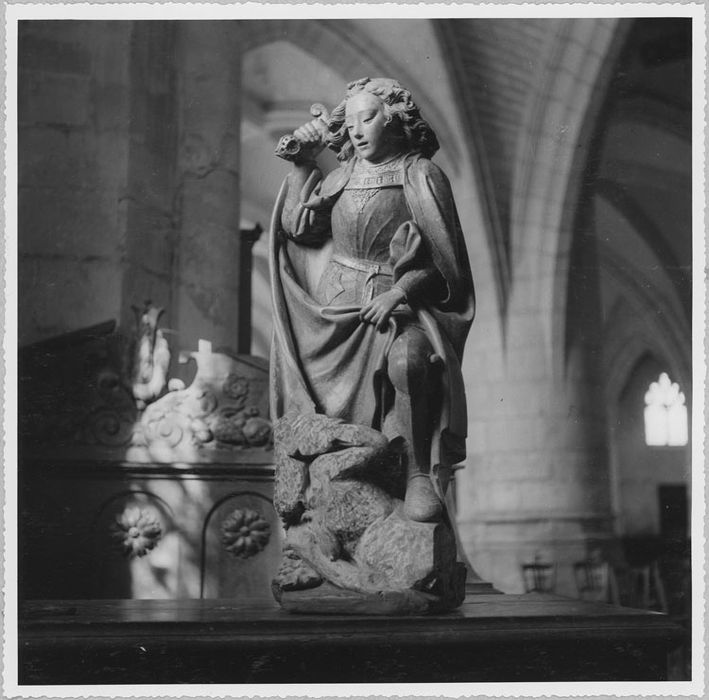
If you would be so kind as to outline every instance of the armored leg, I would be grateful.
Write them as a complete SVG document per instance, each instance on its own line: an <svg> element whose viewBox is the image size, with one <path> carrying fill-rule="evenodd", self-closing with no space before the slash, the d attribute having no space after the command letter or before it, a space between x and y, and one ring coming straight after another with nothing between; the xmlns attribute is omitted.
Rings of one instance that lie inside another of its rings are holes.
<svg viewBox="0 0 709 700"><path fill-rule="evenodd" d="M434 351L422 330L414 328L406 331L396 339L389 354L388 373L396 392L394 409L396 425L405 442L405 451L407 482L405 501L405 511L408 517L419 522L431 522L441 519L442 505L430 480L430 455L433 427L439 406L439 399L434 388L438 383L436 374L437 369L432 362Z"/></svg>

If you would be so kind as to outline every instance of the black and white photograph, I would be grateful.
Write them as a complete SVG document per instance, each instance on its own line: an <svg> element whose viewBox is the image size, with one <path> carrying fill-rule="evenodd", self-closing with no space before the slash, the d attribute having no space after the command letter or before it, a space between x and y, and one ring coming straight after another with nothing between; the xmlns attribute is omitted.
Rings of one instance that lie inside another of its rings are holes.
<svg viewBox="0 0 709 700"><path fill-rule="evenodd" d="M702 695L704 686L705 7L701 4L339 5L96 4L5 5L4 400L4 695L8 697L290 697L623 695L632 697Z"/></svg>

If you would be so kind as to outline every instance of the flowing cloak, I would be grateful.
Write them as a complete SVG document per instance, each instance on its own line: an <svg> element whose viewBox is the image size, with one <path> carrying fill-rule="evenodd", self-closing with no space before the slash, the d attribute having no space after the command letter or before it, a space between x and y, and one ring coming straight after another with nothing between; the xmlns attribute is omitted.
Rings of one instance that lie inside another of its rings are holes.
<svg viewBox="0 0 709 700"><path fill-rule="evenodd" d="M289 179L283 183L272 217L270 252L274 332L271 354L271 416L275 421L289 411L322 413L353 423L361 423L381 430L387 413L393 409L393 389L386 380L386 356L396 335L411 321L423 328L437 355L443 359L441 405L433 436L431 456L432 473L441 465L451 466L465 459L467 416L461 366L462 352L475 310L474 288L467 252L450 186L443 172L426 158L410 154L403 163L403 191L412 220L401 225L412 233L403 239L422 236L429 259L444 282L444 290L437 299L410 302L411 306L395 310L384 334L358 317L362 306L321 305L310 294L305 283L307 256L317 252L288 239L282 228L281 217ZM330 209L349 181L353 168L353 161L330 174L300 212L312 220L318 208ZM409 266L412 248L397 234L389 246L395 281Z"/></svg>

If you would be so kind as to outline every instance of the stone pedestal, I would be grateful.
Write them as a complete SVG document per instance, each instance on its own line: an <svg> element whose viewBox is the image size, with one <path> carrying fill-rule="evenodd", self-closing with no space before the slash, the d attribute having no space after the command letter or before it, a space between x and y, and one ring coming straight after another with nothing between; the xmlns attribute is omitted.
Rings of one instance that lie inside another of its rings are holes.
<svg viewBox="0 0 709 700"><path fill-rule="evenodd" d="M457 561L457 540L447 514L431 522L416 521L407 516L402 496L405 486L401 459L384 434L372 428L348 423L319 414L289 412L276 423L274 434L276 470L274 504L286 527L286 547L282 565L273 584L274 595L284 608L292 612L362 614L417 614L453 609L460 605L465 595L466 565Z"/></svg>

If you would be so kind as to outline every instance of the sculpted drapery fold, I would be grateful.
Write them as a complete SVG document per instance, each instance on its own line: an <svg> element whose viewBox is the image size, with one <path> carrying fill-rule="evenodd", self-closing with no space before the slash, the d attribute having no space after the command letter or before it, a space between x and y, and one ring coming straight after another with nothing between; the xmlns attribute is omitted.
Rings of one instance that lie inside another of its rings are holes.
<svg viewBox="0 0 709 700"><path fill-rule="evenodd" d="M280 232L272 241L271 259L274 290L275 339L272 358L276 369L272 392L272 416L277 419L291 409L310 410L380 428L382 407L376 405L387 351L403 321L421 325L444 360L448 393L447 419L438 431L444 435L440 454L434 455L433 464L453 465L463 460L467 421L460 369L463 347L476 309L472 278L454 200L446 176L429 160L413 155L402 162L402 189L410 217L399 225L388 246L388 262L392 269L393 283L405 290L409 307L392 318L389 333L382 334L359 320L360 304L330 306L320 303L302 287L309 246L321 245L331 237L330 223L336 203L350 181L355 164L354 160L317 182L316 186L301 194L303 204L290 222L290 231L281 225L279 213L273 217Z"/></svg>

